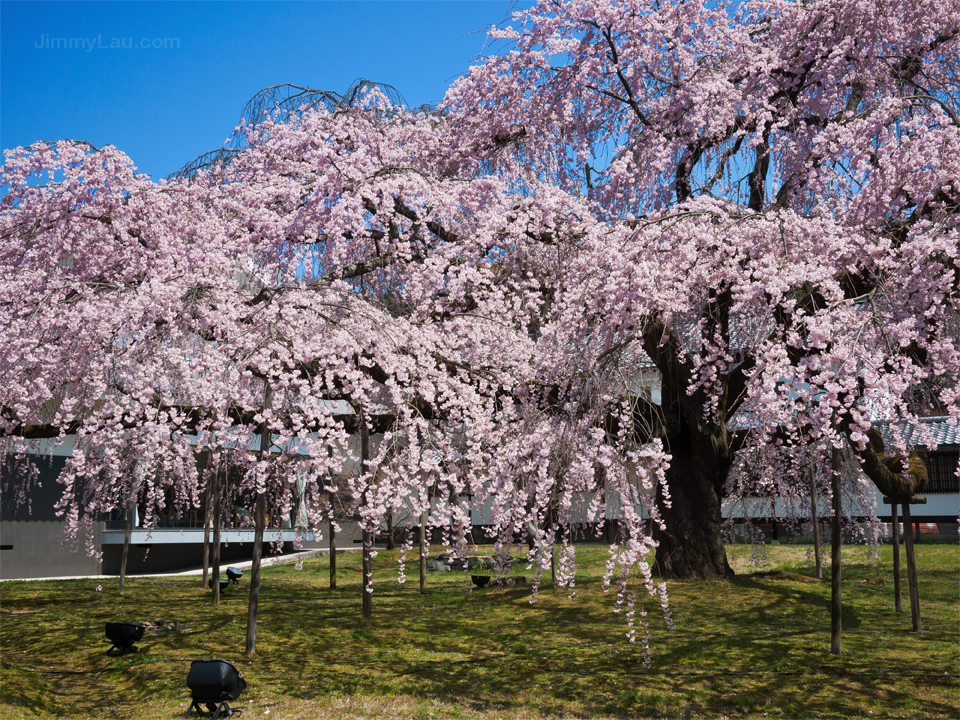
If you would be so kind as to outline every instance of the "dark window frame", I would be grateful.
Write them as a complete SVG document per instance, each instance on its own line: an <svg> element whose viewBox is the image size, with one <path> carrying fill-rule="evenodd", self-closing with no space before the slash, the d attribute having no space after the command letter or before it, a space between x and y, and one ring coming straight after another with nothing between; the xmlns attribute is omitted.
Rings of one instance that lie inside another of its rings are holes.
<svg viewBox="0 0 960 720"><path fill-rule="evenodd" d="M929 451L927 463L929 482L924 492L932 494L941 494L960 493L960 478L956 476L957 465L960 460L960 449Z"/></svg>

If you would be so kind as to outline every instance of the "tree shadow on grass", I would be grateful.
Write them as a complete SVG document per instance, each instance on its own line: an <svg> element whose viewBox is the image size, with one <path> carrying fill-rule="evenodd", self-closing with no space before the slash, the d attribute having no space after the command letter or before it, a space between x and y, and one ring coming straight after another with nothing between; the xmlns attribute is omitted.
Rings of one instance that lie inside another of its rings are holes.
<svg viewBox="0 0 960 720"><path fill-rule="evenodd" d="M545 714L584 716L604 714L620 717L741 714L779 710L788 717L857 714L866 707L884 708L884 714L911 714L910 705L923 699L924 716L951 716L947 703L929 697L948 697L955 677L935 677L921 655L919 672L929 674L911 679L901 667L872 665L868 643L883 641L863 634L858 650L837 660L829 656L829 587L740 577L731 583L674 583L671 589L676 630L665 630L657 599L648 600L653 666L647 670L640 645L627 642L625 619L613 613L613 594L601 596L598 583L581 583L575 601L546 584L536 605L530 605L530 588L484 589L465 594L462 578L431 578L426 596L415 585L379 580L374 591L374 620L365 622L360 615L361 586L355 577L333 592L325 587L326 574L297 575L264 573L256 659L249 662L242 658L247 592L214 609L198 583L159 583L127 598L103 601L101 610L175 619L193 625L192 635L152 637L144 657L87 679L39 682L40 694L30 694L28 679L17 679L12 703L43 716L95 714L104 697L122 697L117 715L145 717L137 708L163 700L186 701L185 677L191 658L214 657L234 661L249 683L248 696L273 691L292 698L331 694L358 698L371 695L427 698L478 711L538 710ZM77 667L102 668L102 649L90 644L103 638L103 612L74 633L75 616L47 623L71 626L61 639L28 630L28 616L14 616L3 632L19 649L28 649L32 666L53 662L58 653L84 641L90 649L71 660ZM874 621L875 611L863 602L845 606L844 629L852 632ZM87 605L64 604L64 611L86 610ZM906 649L917 645L901 638Z"/></svg>

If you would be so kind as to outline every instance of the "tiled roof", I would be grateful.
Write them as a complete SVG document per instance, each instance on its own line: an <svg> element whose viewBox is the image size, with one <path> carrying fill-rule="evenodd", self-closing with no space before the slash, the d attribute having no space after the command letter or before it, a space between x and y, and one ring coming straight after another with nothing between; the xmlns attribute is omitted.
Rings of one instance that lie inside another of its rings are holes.
<svg viewBox="0 0 960 720"><path fill-rule="evenodd" d="M955 417L953 425L948 424L951 418L947 416L920 418L920 426L911 426L908 438L913 445L919 445L925 442L933 442L939 447L960 445L960 425ZM925 433L920 428L930 434L930 439L928 440Z"/></svg>
<svg viewBox="0 0 960 720"><path fill-rule="evenodd" d="M940 449L944 449L960 445L960 425L954 417L954 425L949 424L951 418L946 416L920 418L918 423L899 423L899 430L909 447L936 446ZM890 435L890 425L881 431L886 438Z"/></svg>
<svg viewBox="0 0 960 720"><path fill-rule="evenodd" d="M736 354L758 346L770 331L771 325L768 320L751 318L736 315L730 318L728 352ZM694 353L699 350L701 341L699 325L694 321L678 320L671 325L671 332L678 333L680 341L687 352ZM622 366L637 368L654 367L652 359L644 352L641 341L638 337L624 350L621 361Z"/></svg>

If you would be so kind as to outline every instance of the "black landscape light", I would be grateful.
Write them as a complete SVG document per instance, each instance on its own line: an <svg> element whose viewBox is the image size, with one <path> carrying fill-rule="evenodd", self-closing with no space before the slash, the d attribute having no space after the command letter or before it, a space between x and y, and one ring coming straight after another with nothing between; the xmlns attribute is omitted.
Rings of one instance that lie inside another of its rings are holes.
<svg viewBox="0 0 960 720"><path fill-rule="evenodd" d="M222 592L230 585L230 580L226 579L220 579L219 582L220 591ZM209 587L212 589L214 580L212 577L208 582Z"/></svg>
<svg viewBox="0 0 960 720"><path fill-rule="evenodd" d="M225 570L229 580L230 581L236 584L239 584L239 579L243 577L243 572L237 568L233 567L229 567Z"/></svg>
<svg viewBox="0 0 960 720"><path fill-rule="evenodd" d="M109 655L114 648L119 650L121 656L130 651L139 651L133 644L143 638L145 629L145 625L134 623L106 623L105 633L108 640L114 644L106 651Z"/></svg>
<svg viewBox="0 0 960 720"><path fill-rule="evenodd" d="M215 720L222 715L229 716L242 714L240 709L232 710L227 703L237 699L246 686L246 682L239 671L230 662L214 659L192 661L186 682L192 694L192 702L185 717L189 716L193 709L203 716L202 703L210 711L214 713L211 720Z"/></svg>
<svg viewBox="0 0 960 720"><path fill-rule="evenodd" d="M471 579L474 584L479 588L481 588L488 584L491 578L489 576L471 575Z"/></svg>

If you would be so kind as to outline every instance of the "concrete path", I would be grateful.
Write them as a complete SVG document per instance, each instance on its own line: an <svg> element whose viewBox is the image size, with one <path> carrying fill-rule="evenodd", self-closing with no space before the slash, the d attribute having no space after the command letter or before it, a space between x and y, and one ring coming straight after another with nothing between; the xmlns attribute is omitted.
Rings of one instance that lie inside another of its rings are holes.
<svg viewBox="0 0 960 720"><path fill-rule="evenodd" d="M261 567L267 567L295 563L312 558L326 556L330 553L328 549L314 549L295 553L276 556L268 555L262 558ZM81 576L46 577L38 578L6 579L0 580L2 582L89 579L111 579L118 578L118 575L87 575ZM160 577L171 577L197 575L202 575L202 566L173 572L146 574L129 574L127 578ZM221 574L224 578L227 567L233 567L247 572L252 566L252 560L248 560L228 562L221 565ZM355 547L337 548L337 554L359 552L362 548Z"/></svg>

